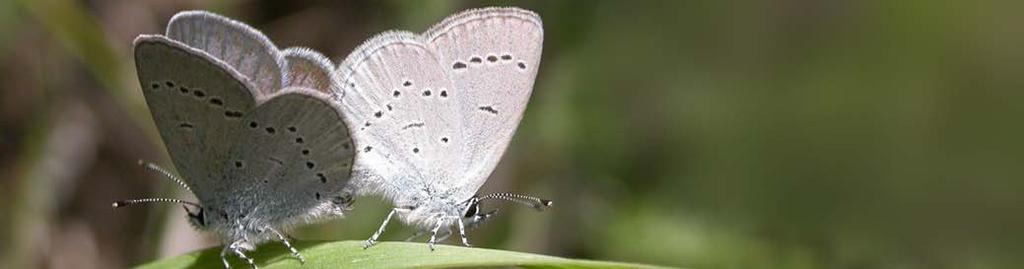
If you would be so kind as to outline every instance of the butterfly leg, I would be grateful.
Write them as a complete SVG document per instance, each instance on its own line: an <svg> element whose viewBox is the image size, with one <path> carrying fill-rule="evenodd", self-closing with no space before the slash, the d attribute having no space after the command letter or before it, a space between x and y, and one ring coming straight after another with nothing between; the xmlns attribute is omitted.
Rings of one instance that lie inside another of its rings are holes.
<svg viewBox="0 0 1024 269"><path fill-rule="evenodd" d="M460 234L463 245L467 246L468 247L472 247L472 246L468 241L468 239L465 233L465 225L462 219L463 218L456 218L458 219L459 229Z"/></svg>
<svg viewBox="0 0 1024 269"><path fill-rule="evenodd" d="M249 263L253 269L258 269L258 266L255 264L254 259L251 258L246 255L245 254L240 248L234 248L233 250L235 254L243 259Z"/></svg>
<svg viewBox="0 0 1024 269"><path fill-rule="evenodd" d="M429 246L432 252L434 250L434 246L437 241L436 238L437 233L444 223L443 221L439 221L437 225L431 232L431 237L428 243Z"/></svg>
<svg viewBox="0 0 1024 269"><path fill-rule="evenodd" d="M408 242L413 240L428 233L431 230L418 230L418 231L409 237L406 238L405 241ZM451 231L446 229L446 233L437 240L439 241L443 241L449 236Z"/></svg>
<svg viewBox="0 0 1024 269"><path fill-rule="evenodd" d="M386 227L390 220L396 212L397 209L392 209L385 219L384 221L376 232L368 239L364 245L364 249L374 245L377 241L379 237L384 231Z"/></svg>
<svg viewBox="0 0 1024 269"><path fill-rule="evenodd" d="M304 264L305 260L303 256L301 256L299 252L293 247L289 241L287 236L286 236L282 233L271 227L268 227L268 230L274 233L282 243L286 246L293 256L297 258L300 262L300 264Z"/></svg>
<svg viewBox="0 0 1024 269"><path fill-rule="evenodd" d="M227 255L228 251L232 252L239 257L246 261L251 265L253 269L259 269L252 258L248 257L238 245L242 241L236 241L223 249L220 255L223 263L226 269L230 269L230 265L227 259Z"/></svg>
<svg viewBox="0 0 1024 269"><path fill-rule="evenodd" d="M230 269L231 267L227 259L227 255L229 250L231 249L230 246L225 246L222 250L220 254L221 259L225 269Z"/></svg>

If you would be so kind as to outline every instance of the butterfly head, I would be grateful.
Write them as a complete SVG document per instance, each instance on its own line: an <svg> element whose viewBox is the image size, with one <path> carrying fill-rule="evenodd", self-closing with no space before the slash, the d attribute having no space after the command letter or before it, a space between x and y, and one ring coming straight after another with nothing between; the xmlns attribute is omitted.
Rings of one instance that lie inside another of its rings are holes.
<svg viewBox="0 0 1024 269"><path fill-rule="evenodd" d="M463 218L468 226L475 227L496 215L497 210L493 210L485 212L481 211L480 203L485 200L494 199L503 200L529 206L539 211L547 208L553 205L552 201L524 195L509 193L494 193L482 196L475 196L471 198L464 203L465 208Z"/></svg>
<svg viewBox="0 0 1024 269"><path fill-rule="evenodd" d="M476 227L488 220L496 214L498 210L493 210L486 212L481 211L480 203L481 199L477 195L465 202L465 208L463 216L462 215L463 220L466 224L468 229L471 229Z"/></svg>
<svg viewBox="0 0 1024 269"><path fill-rule="evenodd" d="M195 227L199 229L203 229L207 227L207 222L206 213L205 209L199 206L191 207L187 205L183 205L183 207L186 212L189 223Z"/></svg>

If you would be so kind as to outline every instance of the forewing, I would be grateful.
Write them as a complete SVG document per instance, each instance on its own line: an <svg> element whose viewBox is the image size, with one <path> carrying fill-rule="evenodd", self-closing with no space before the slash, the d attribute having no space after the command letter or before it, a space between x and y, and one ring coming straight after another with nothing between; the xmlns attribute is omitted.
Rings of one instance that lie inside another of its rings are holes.
<svg viewBox="0 0 1024 269"><path fill-rule="evenodd" d="M282 70L285 65L284 59L278 50L268 38L259 31L243 23L212 13L204 11L185 11L177 14L171 19L167 27L167 37L203 51L228 64L248 79L262 98L280 89L286 84Z"/></svg>
<svg viewBox="0 0 1024 269"><path fill-rule="evenodd" d="M234 137L237 142L231 150L230 158L224 160L225 173L236 185L229 187L239 195L226 195L222 197L250 197L253 201L240 201L241 208L252 208L254 213L274 225L285 225L331 215L340 215L346 194L341 191L349 179L354 153L347 127L342 119L340 108L331 102L327 94L304 88L286 88L257 107L243 119L242 128L236 130Z"/></svg>
<svg viewBox="0 0 1024 269"><path fill-rule="evenodd" d="M370 39L354 51L337 70L345 92L344 98L340 98L347 121L351 127L359 156L355 168L361 192L376 192L392 197L426 189L443 190L443 186L426 186L451 178L459 176L466 165L461 146L465 139L461 126L457 97L462 94L448 79L438 62L435 54L421 42L418 36L405 32L388 32Z"/></svg>
<svg viewBox="0 0 1024 269"><path fill-rule="evenodd" d="M230 130L241 124L244 114L254 106L254 99L250 90L242 81L243 76L204 52L190 48L179 42L160 36L141 36L135 40L135 59L140 83L147 103L165 145L178 171L201 200L216 196L215 189L226 183L215 180L221 177L219 161L229 157L229 149L235 141Z"/></svg>
<svg viewBox="0 0 1024 269"><path fill-rule="evenodd" d="M466 11L452 16L433 27L424 34L427 43L436 56L444 71L463 95L459 99L462 103L458 109L469 140L457 141L466 145L465 157L471 165L467 170L465 176L453 179L462 191L475 192L491 173L503 154L519 123L532 91L541 56L543 37L542 21L535 13L517 8L486 8Z"/></svg>

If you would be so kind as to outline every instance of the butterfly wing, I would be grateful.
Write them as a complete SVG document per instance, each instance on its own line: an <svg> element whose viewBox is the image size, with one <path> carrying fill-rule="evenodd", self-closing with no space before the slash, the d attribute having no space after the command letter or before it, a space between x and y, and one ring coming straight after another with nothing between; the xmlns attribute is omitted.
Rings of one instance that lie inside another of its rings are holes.
<svg viewBox="0 0 1024 269"><path fill-rule="evenodd" d="M305 87L329 94L334 91L330 88L338 85L331 62L324 56L317 52L307 48L290 48L282 51L287 63L287 86Z"/></svg>
<svg viewBox="0 0 1024 269"><path fill-rule="evenodd" d="M382 193L392 199L410 195L409 189L438 189L424 185L441 179L459 176L466 160L458 157L462 151L461 144L454 141L464 141L458 110L457 91L437 62L436 56L416 35L405 32L387 32L370 39L358 48L341 64L339 77L346 92L344 98L340 98L348 124L353 127L352 131L359 155L355 169L359 181L355 185L363 193Z"/></svg>
<svg viewBox="0 0 1024 269"><path fill-rule="evenodd" d="M447 193L430 195L451 195L466 198L474 194L493 170L514 133L530 95L540 58L543 35L540 19L532 12L514 8L490 8L467 11L450 17L422 35L399 32L384 33L366 42L349 55L338 70L346 95L341 101L360 152L355 170L361 179L355 186L365 192L382 193L391 197L404 193L424 197L417 192L438 191Z"/></svg>
<svg viewBox="0 0 1024 269"><path fill-rule="evenodd" d="M258 218L279 225L288 225L341 214L341 209L345 207L348 197L342 190L349 179L354 153L347 129L342 118L340 110L331 100L329 95L312 89L291 87L284 89L259 105L242 120L242 128L235 129L235 146L230 149L230 159L224 159L225 173L229 181L238 184L230 187L238 194L233 197L248 197L253 201L238 201L240 208L251 208Z"/></svg>
<svg viewBox="0 0 1024 269"><path fill-rule="evenodd" d="M175 166L202 204L233 212L256 212L263 215L258 218L274 225L290 224L339 212L337 204L342 199L340 189L347 183L353 154L346 126L340 117L340 109L331 103L328 95L304 88L287 88L267 97L265 101L258 103L245 77L223 62L204 52L161 36L142 36L136 40L135 55L139 77L147 103Z"/></svg>
<svg viewBox="0 0 1024 269"><path fill-rule="evenodd" d="M229 148L233 146L232 128L240 126L245 113L255 106L254 94L246 84L244 75L238 73L224 63L203 52L162 36L140 36L135 43L135 59L139 78L147 104L175 167L201 200L215 196L217 190L203 184L209 184L221 176L221 160L229 158Z"/></svg>
<svg viewBox="0 0 1024 269"><path fill-rule="evenodd" d="M531 94L541 56L543 37L542 21L534 12L516 8L485 8L470 10L451 16L424 33L425 42L437 56L447 75L464 96L460 98L459 114L471 140L465 142L466 149L462 158L467 158L470 165L463 176L451 179L454 185L472 195L487 179L499 161L517 128Z"/></svg>
<svg viewBox="0 0 1024 269"><path fill-rule="evenodd" d="M186 11L179 13L172 17L167 27L166 34L168 38L178 41L196 49L201 50L232 67L252 83L253 89L262 97L270 94L282 88L286 83L282 70L286 65L285 59L281 53L265 35L245 24L216 14L204 11Z"/></svg>

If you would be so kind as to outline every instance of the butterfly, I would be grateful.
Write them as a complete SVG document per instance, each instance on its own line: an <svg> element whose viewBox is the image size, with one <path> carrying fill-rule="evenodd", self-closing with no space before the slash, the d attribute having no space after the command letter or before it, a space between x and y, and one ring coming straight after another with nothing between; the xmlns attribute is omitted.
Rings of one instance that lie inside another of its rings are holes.
<svg viewBox="0 0 1024 269"><path fill-rule="evenodd" d="M476 192L493 171L518 126L531 93L541 57L543 29L539 16L533 12L517 8L485 8L465 11L446 18L422 34L399 31L385 32L367 40L350 54L337 68L343 91L334 93L345 112L345 121L350 126L357 153L350 189L360 194L381 194L395 205L378 230L367 240L366 247L374 245L393 216L431 235L429 245L432 250L443 227L449 236L453 226L457 225L464 245L470 245L464 231L493 216L496 211L481 212L479 203L484 200L499 199L525 204L541 210L552 205L551 201L518 194L500 193L478 196Z"/></svg>
<svg viewBox="0 0 1024 269"><path fill-rule="evenodd" d="M260 32L242 23L206 11L187 11L176 14L170 21L165 35L141 35L134 42L135 63L144 96L166 148L181 178L151 163L142 163L145 167L175 182L196 196L198 203L166 198L133 199L115 202L114 208L152 202L182 203L192 226L215 234L225 246L220 255L225 267L230 267L227 256L232 253L256 268L255 261L244 254L263 242L277 240L282 241L300 262L305 261L283 233L292 226L319 220L341 217L353 202L352 195L342 190L349 181L355 151L340 108L330 95L339 85L331 62L317 52L302 48L279 50Z"/></svg>

